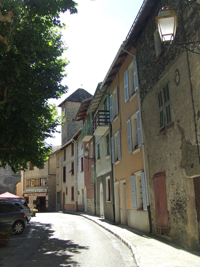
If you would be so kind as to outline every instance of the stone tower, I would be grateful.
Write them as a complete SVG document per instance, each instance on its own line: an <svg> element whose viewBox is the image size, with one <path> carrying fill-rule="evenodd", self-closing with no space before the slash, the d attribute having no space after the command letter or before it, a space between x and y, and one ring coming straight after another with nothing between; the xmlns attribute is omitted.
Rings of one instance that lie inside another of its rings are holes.
<svg viewBox="0 0 200 267"><path fill-rule="evenodd" d="M63 145L69 141L72 137L82 126L83 122L81 121L76 121L74 120L82 101L92 96L92 95L85 90L86 89L78 88L77 90L68 97L58 106L62 108L62 113L64 116L64 124L62 125L61 132L61 144Z"/></svg>

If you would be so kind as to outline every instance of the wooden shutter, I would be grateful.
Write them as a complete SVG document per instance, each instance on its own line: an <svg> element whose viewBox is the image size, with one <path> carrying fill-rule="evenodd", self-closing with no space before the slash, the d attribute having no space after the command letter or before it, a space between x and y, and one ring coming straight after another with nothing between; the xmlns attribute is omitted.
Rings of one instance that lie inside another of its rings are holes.
<svg viewBox="0 0 200 267"><path fill-rule="evenodd" d="M131 122L130 118L127 122L127 128L128 138L128 142L129 154L132 150L132 139L131 126Z"/></svg>
<svg viewBox="0 0 200 267"><path fill-rule="evenodd" d="M161 130L164 126L164 118L163 103L163 95L161 90L158 94L158 99L159 109L159 113L160 117L159 115L160 119L159 117L160 123L160 128Z"/></svg>
<svg viewBox="0 0 200 267"><path fill-rule="evenodd" d="M118 113L118 87L116 87L116 111L115 109L116 114L115 115L119 114Z"/></svg>
<svg viewBox="0 0 200 267"><path fill-rule="evenodd" d="M118 130L117 135L117 143L118 149L117 147L118 151L117 150L118 153L118 160L122 159L121 158L121 151L120 138L120 133Z"/></svg>
<svg viewBox="0 0 200 267"><path fill-rule="evenodd" d="M144 172L141 173L141 177L142 191L143 205L143 210L147 210L147 202L146 189L145 176Z"/></svg>
<svg viewBox="0 0 200 267"><path fill-rule="evenodd" d="M133 62L133 69L134 83L134 90L136 91L138 88L138 81L137 66L136 57L134 57Z"/></svg>
<svg viewBox="0 0 200 267"><path fill-rule="evenodd" d="M129 92L128 77L128 69L127 69L124 74L124 87L125 99L125 103L129 98Z"/></svg>
<svg viewBox="0 0 200 267"><path fill-rule="evenodd" d="M139 148L142 144L142 136L140 122L140 114L138 109L137 114L137 134L138 142L138 146Z"/></svg>
<svg viewBox="0 0 200 267"><path fill-rule="evenodd" d="M109 101L110 99L109 103L110 101L109 105L110 104L109 110L110 108L110 121L114 120L113 119L113 95L110 95Z"/></svg>
<svg viewBox="0 0 200 267"><path fill-rule="evenodd" d="M112 159L112 163L116 162L115 161L114 147L114 137L111 137L111 147Z"/></svg>
<svg viewBox="0 0 200 267"><path fill-rule="evenodd" d="M137 209L137 201L136 188L135 175L131 175L130 178L130 185L131 191L132 207L133 209Z"/></svg>

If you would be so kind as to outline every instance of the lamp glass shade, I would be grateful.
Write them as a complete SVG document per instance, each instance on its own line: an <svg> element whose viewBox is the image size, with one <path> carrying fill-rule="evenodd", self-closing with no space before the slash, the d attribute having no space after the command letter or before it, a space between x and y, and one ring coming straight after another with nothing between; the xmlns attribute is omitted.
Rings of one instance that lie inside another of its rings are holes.
<svg viewBox="0 0 200 267"><path fill-rule="evenodd" d="M170 41L174 40L176 34L176 30L178 22L178 18L173 9L171 9L168 7L163 7L156 18L157 27L162 41Z"/></svg>
<svg viewBox="0 0 200 267"><path fill-rule="evenodd" d="M87 150L84 151L84 156L87 157L88 157L89 153L89 151Z"/></svg>

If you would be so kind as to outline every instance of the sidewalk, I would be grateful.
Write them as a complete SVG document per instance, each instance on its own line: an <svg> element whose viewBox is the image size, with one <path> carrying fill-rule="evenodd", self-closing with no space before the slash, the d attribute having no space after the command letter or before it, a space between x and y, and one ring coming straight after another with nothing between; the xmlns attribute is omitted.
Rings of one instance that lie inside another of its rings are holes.
<svg viewBox="0 0 200 267"><path fill-rule="evenodd" d="M101 226L115 235L127 245L131 249L136 261L138 267L200 267L200 251L187 251L177 246L172 243L168 242L147 234L140 232L128 227L121 225L116 225L109 221L105 219L99 218L99 217L82 212L75 212L74 214L80 215L88 219L93 221Z"/></svg>

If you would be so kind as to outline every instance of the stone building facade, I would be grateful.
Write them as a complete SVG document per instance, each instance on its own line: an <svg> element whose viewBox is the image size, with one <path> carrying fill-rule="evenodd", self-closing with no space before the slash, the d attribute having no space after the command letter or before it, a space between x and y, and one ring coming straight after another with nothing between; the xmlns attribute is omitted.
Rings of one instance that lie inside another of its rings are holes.
<svg viewBox="0 0 200 267"><path fill-rule="evenodd" d="M200 113L200 83L199 76L200 56L193 52L200 52L195 48L191 53L191 45L185 48L177 43L199 40L200 26L200 5L199 1L174 1L155 0L151 1L146 1L146 8L149 3L149 17L145 16L145 7L141 13L140 18L143 18L143 27L139 33L135 35L134 44L137 49L136 53L138 66L138 74L140 87L141 103L142 121L144 133L144 141L148 174L149 196L150 201L151 223L152 232L157 235L164 237L186 248L199 249L200 209L200 200L199 196L200 188L200 155L199 151L200 125L199 115ZM162 7L167 5L174 9L175 13L178 14L178 25L176 37L173 43L161 43L159 54L156 50L156 27L155 18Z"/></svg>
<svg viewBox="0 0 200 267"><path fill-rule="evenodd" d="M16 174L12 172L10 167L8 165L4 168L0 168L0 194L7 192L9 192L13 194L16 194L16 186L20 181L21 183L21 172L19 172Z"/></svg>
<svg viewBox="0 0 200 267"><path fill-rule="evenodd" d="M81 88L79 88L62 102L62 103L58 106L62 108L62 113L64 117L64 119L61 132L61 142L62 146L68 142L72 137L82 126L82 121L75 121L75 117L77 113L81 103L84 99L91 97L91 94L89 93L85 90Z"/></svg>

